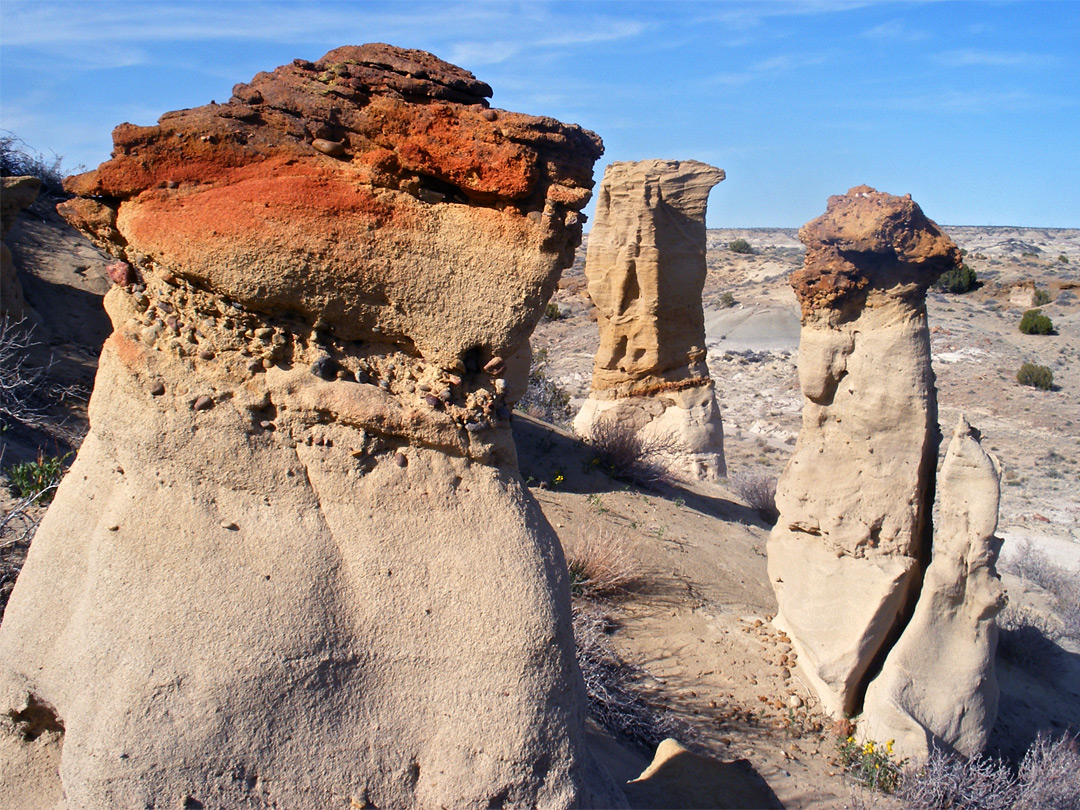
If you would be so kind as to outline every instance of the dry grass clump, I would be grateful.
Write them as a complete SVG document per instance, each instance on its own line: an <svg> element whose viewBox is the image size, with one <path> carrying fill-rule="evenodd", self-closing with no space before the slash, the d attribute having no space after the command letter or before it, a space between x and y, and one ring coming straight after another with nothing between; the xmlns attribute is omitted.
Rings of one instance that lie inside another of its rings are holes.
<svg viewBox="0 0 1080 810"><path fill-rule="evenodd" d="M740 473L730 480L736 493L758 512L762 519L774 525L780 515L775 500L776 493L777 479L771 476L752 473Z"/></svg>
<svg viewBox="0 0 1080 810"><path fill-rule="evenodd" d="M637 685L644 673L641 669L626 662L618 654L607 637L614 627L601 611L584 602L575 603L573 614L573 624L578 664L582 674L588 698L590 716L610 733L626 740L645 752L651 753L662 740L668 737L681 735L683 731L670 715L650 705Z"/></svg>
<svg viewBox="0 0 1080 810"><path fill-rule="evenodd" d="M672 437L665 436L645 435L629 423L611 418L600 417L592 426L587 440L596 452L599 463L615 478L649 488L672 484L675 478L668 464L669 459L679 454L681 448Z"/></svg>
<svg viewBox="0 0 1080 810"><path fill-rule="evenodd" d="M925 765L906 774L897 795L910 810L1058 810L1077 810L1080 806L1080 753L1077 746L1077 739L1066 734L1057 739L1040 734L1025 754L1015 775L1003 760L979 756L968 759L933 751Z"/></svg>
<svg viewBox="0 0 1080 810"><path fill-rule="evenodd" d="M624 539L609 529L595 523L590 523L580 532L578 541L572 548L567 550L567 564L570 576L572 595L586 599L599 600L618 598L627 594L642 584L643 578L636 561L626 552Z"/></svg>
<svg viewBox="0 0 1080 810"><path fill-rule="evenodd" d="M32 347L37 345L33 338L33 327L25 319L13 322L6 317L0 317L0 427L8 428L17 423L32 426L36 426L44 415L43 396L46 380L46 370L34 367L30 362L29 353Z"/></svg>

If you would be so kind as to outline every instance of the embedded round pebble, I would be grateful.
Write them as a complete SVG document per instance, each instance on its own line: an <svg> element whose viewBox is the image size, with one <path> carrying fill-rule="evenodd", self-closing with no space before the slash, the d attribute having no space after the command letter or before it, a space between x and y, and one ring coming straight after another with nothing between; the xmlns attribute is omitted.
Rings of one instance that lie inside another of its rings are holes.
<svg viewBox="0 0 1080 810"><path fill-rule="evenodd" d="M402 468L406 467L408 463L408 459L403 453L397 452L394 456L394 461L398 467Z"/></svg>
<svg viewBox="0 0 1080 810"><path fill-rule="evenodd" d="M333 141L326 139L315 139L312 143L312 147L317 151L332 157L339 157L345 155L345 147L343 143Z"/></svg>
<svg viewBox="0 0 1080 810"><path fill-rule="evenodd" d="M153 384L150 389L150 394L153 396L162 396L165 392L165 387L163 383L159 381Z"/></svg>
<svg viewBox="0 0 1080 810"><path fill-rule="evenodd" d="M203 395L196 399L193 405L193 409L197 411L206 410L212 408L215 403L211 397Z"/></svg>
<svg viewBox="0 0 1080 810"><path fill-rule="evenodd" d="M223 520L220 524L222 528L232 531L238 530L238 525L233 522Z"/></svg>

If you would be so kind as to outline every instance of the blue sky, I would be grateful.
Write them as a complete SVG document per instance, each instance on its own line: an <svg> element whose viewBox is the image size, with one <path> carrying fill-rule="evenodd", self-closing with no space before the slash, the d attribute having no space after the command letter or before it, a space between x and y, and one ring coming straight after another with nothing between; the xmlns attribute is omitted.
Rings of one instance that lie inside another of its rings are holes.
<svg viewBox="0 0 1080 810"><path fill-rule="evenodd" d="M864 2L841 0L810 2L467 2L369 2L228 0L175 2L164 0L1 0L0 5L0 125L42 152L63 155L65 167L94 166L109 157L111 128L124 121L150 125L166 111L228 99L232 85L298 57L315 59L335 46L380 41L428 50L468 69L495 89L492 105L578 123L601 134L607 147L596 177L610 159L695 158L724 168L729 176L710 197L710 227L797 226L824 211L826 198L863 182L896 194L910 193L941 224L1080 227L1080 2Z"/></svg>

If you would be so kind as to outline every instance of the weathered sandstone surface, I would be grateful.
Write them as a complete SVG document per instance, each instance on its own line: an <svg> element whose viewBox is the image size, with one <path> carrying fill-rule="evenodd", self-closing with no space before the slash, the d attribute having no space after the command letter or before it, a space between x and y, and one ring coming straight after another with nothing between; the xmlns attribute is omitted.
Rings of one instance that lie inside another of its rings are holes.
<svg viewBox="0 0 1080 810"><path fill-rule="evenodd" d="M995 567L1002 540L994 536L997 527L1001 469L996 459L982 449L977 432L962 417L954 432L937 481L939 516L935 529L932 560L925 573L919 599L910 622L886 658L881 672L868 686L858 731L869 740L894 740L897 755L924 759L933 747L971 757L985 750L996 717L999 692L994 667L997 636L996 614L1005 606L1004 589Z"/></svg>
<svg viewBox="0 0 1080 810"><path fill-rule="evenodd" d="M0 238L6 238L15 223L18 213L29 206L36 200L41 184L39 178L27 176L0 178ZM14 321L22 320L26 311L26 303L21 283L18 278L12 255L7 245L0 241L0 314Z"/></svg>
<svg viewBox="0 0 1080 810"><path fill-rule="evenodd" d="M574 661L566 570L557 539L517 474L506 400L521 383L528 336L581 235L578 211L587 201L600 141L577 126L488 108L489 89L466 72L422 52L370 45L337 49L315 63L299 60L237 87L230 102L166 114L155 127L118 126L113 160L68 182L77 197L62 206L66 217L117 258L105 304L115 329L104 348L90 408L91 431L37 534L0 629L0 792L19 806L102 807L619 807L622 797L583 749L583 689Z"/></svg>
<svg viewBox="0 0 1080 810"><path fill-rule="evenodd" d="M959 248L907 197L896 197L862 186L830 199L826 213L799 230L807 251L804 267L790 279L803 308L798 374L805 399L802 427L793 455L778 484L776 499L780 517L768 543L769 573L778 601L777 625L790 635L804 674L821 699L824 711L839 715L858 711L868 669L888 648L910 616L930 553L934 473L939 442L936 401L924 293L942 272L960 263Z"/></svg>
<svg viewBox="0 0 1080 810"><path fill-rule="evenodd" d="M670 463L691 477L713 480L726 475L721 417L707 369L702 295L706 274L705 215L709 191L725 178L722 170L697 161L652 160L610 163L600 188L594 225L590 233L586 263L589 296L596 307L600 337L590 394L574 422L576 432L588 437L599 420L612 420L640 433L655 446L667 448Z"/></svg>

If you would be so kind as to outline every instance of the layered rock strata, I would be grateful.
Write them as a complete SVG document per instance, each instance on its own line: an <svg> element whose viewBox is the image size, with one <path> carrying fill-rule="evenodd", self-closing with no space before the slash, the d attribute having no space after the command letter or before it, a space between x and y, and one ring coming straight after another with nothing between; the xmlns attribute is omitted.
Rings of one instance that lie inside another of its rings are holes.
<svg viewBox="0 0 1080 810"><path fill-rule="evenodd" d="M984 751L996 718L999 691L994 668L997 634L996 616L1005 605L1004 589L995 567L1002 541L995 536L1000 494L1000 467L996 459L982 449L978 433L962 417L954 432L937 479L938 518L934 533L932 561L926 570L914 614L885 660L880 674L869 684L858 728L861 735L870 740L894 740L897 756L924 760L933 748L970 757Z"/></svg>
<svg viewBox="0 0 1080 810"><path fill-rule="evenodd" d="M30 176L0 177L0 239L4 239L14 226L19 212L28 207L35 201L41 186L40 179ZM26 303L21 283L18 276L12 255L7 245L0 241L0 316L5 316L13 322L21 320L26 314Z"/></svg>
<svg viewBox="0 0 1080 810"><path fill-rule="evenodd" d="M768 543L768 570L779 605L775 623L791 637L803 673L829 714L855 713L861 702L868 670L887 650L911 614L930 553L934 474L940 437L924 293L942 272L960 264L959 248L907 197L896 197L862 186L829 200L826 214L802 227L799 236L807 247L804 267L790 279L803 311L798 374L805 399L802 426L792 458L778 482L776 500L780 516Z"/></svg>
<svg viewBox="0 0 1080 810"><path fill-rule="evenodd" d="M6 796L56 797L61 807L525 807L618 806L623 799L583 749L583 690L574 661L567 580L559 542L516 472L507 405L527 374L527 338L577 242L600 140L574 125L489 108L490 89L468 73L422 52L372 45L336 49L316 62L299 60L236 87L231 101L163 115L156 127L118 126L113 160L68 182L77 197L62 206L65 217L116 257L106 306L115 328L103 351L90 409L91 430L37 534L0 629L0 788Z"/></svg>
<svg viewBox="0 0 1080 810"><path fill-rule="evenodd" d="M702 294L706 273L705 253L706 239L705 216L709 191L726 177L722 170L697 161L652 160L610 163L600 187L594 224L590 232L585 270L590 298L596 307L600 338L589 396L574 422L575 431L588 438L604 420L641 434L645 445L661 449L669 464L691 478L714 480L726 475L721 417L707 369Z"/></svg>

